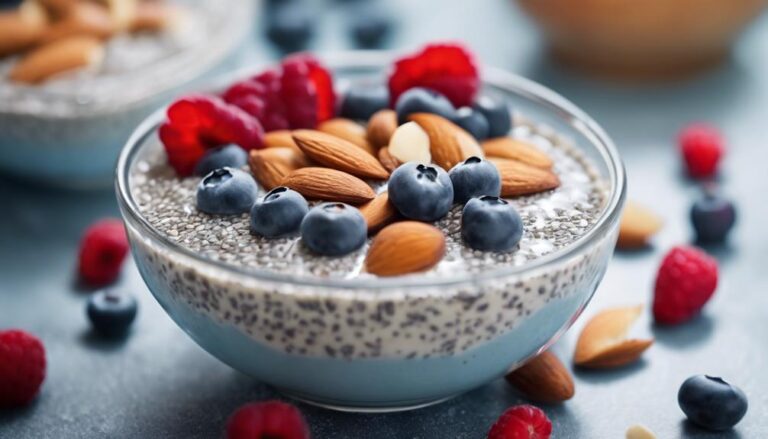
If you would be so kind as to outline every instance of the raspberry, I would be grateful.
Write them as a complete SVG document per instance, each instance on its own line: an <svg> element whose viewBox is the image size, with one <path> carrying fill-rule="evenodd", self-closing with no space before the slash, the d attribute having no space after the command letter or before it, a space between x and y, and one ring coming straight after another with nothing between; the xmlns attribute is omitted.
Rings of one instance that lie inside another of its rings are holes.
<svg viewBox="0 0 768 439"><path fill-rule="evenodd" d="M21 330L0 331L0 408L9 408L23 406L32 401L38 393L45 377L46 371L46 362L44 346L38 338Z"/></svg>
<svg viewBox="0 0 768 439"><path fill-rule="evenodd" d="M168 120L160 127L159 136L164 145L170 164L181 177L191 175L197 162L204 154L207 149L233 143L247 150L262 147L263 129L258 120L236 106L228 104L218 97L203 95L191 95L179 99L170 106L167 112Z"/></svg>
<svg viewBox="0 0 768 439"><path fill-rule="evenodd" d="M397 60L388 82L392 106L401 94L414 87L424 87L432 89L444 95L457 107L468 106L472 105L479 88L479 74L475 63L473 54L460 44L437 44L427 46L420 52Z"/></svg>
<svg viewBox="0 0 768 439"><path fill-rule="evenodd" d="M285 115L285 107L282 102L281 89L281 74L275 70L267 70L253 77L234 84L224 93L223 97L226 102L239 107L258 119L266 132L277 130L288 129L289 125Z"/></svg>
<svg viewBox="0 0 768 439"><path fill-rule="evenodd" d="M81 279L90 286L102 286L113 282L118 277L123 262L129 250L125 229L122 222L116 219L104 219L93 224L87 229L80 243L79 262L78 271Z"/></svg>
<svg viewBox="0 0 768 439"><path fill-rule="evenodd" d="M718 276L717 261L701 250L693 247L679 246L672 249L663 259L656 278L653 311L656 321L666 324L678 324L688 320L695 316L711 297L716 289Z"/></svg>
<svg viewBox="0 0 768 439"><path fill-rule="evenodd" d="M308 428L301 414L297 408L289 404L278 401L268 401L257 403L249 403L239 408L228 420L226 431L226 439L257 439L261 438L280 439L308 439L310 436Z"/></svg>
<svg viewBox="0 0 768 439"><path fill-rule="evenodd" d="M549 439L553 428L550 421L542 410L532 405L518 405L508 409L501 415L488 433L487 439Z"/></svg>
<svg viewBox="0 0 768 439"><path fill-rule="evenodd" d="M724 152L724 143L722 138L716 127L701 123L696 123L685 127L681 132L679 138L679 144L689 175L696 178L701 178L713 176L717 171L718 164Z"/></svg>
<svg viewBox="0 0 768 439"><path fill-rule="evenodd" d="M292 129L307 128L313 128L319 123L335 116L335 95L332 78L327 69L315 58L307 54L297 54L285 58L282 63L281 92L282 99L286 109L285 114Z"/></svg>

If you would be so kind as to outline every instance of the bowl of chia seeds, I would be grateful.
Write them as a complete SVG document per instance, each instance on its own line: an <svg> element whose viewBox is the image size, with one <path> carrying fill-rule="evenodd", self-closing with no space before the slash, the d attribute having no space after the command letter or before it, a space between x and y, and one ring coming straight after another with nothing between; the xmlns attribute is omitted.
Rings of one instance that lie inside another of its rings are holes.
<svg viewBox="0 0 768 439"><path fill-rule="evenodd" d="M446 254L438 264L424 272L392 277L375 276L362 269L370 239L359 250L340 257L319 256L307 250L298 238L265 239L249 233L249 215L210 216L195 209L195 191L200 177L178 177L168 164L157 131L166 116L162 109L140 124L124 148L118 161L116 190L137 266L152 294L169 314L199 345L225 363L298 399L334 409L361 411L389 411L413 408L436 403L491 381L549 347L578 317L599 285L615 246L625 193L625 174L618 154L610 138L588 115L554 92L531 81L496 69L482 69L482 92L507 102L514 110L511 137L527 141L548 154L561 183L557 189L507 200L519 211L526 231L515 250L501 253L472 250L462 242L458 207L433 224L446 236ZM391 55L373 52L353 52L321 57L334 75L337 92L353 85L385 83ZM249 70L225 79L223 85L254 72Z"/></svg>
<svg viewBox="0 0 768 439"><path fill-rule="evenodd" d="M168 101L174 94L215 70L233 53L250 29L253 11L253 3L236 0L185 0L177 2L182 9L182 18L172 31L148 34L119 35L107 41L104 60L97 69L86 69L34 85L16 83L7 79L18 57L0 58L0 172L36 182L68 187L105 187L112 181L115 162L120 149L138 123L154 110Z"/></svg>

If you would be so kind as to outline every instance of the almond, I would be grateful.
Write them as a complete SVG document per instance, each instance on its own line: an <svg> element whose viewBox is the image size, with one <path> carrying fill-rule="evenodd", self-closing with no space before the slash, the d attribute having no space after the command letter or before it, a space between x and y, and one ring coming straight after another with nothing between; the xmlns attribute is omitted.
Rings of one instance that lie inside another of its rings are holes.
<svg viewBox="0 0 768 439"><path fill-rule="evenodd" d="M362 180L345 172L327 168L307 167L290 172L280 184L286 186L300 193L310 199L344 202L352 204L362 204L375 198L375 193L371 187Z"/></svg>
<svg viewBox="0 0 768 439"><path fill-rule="evenodd" d="M500 174L502 182L501 197L512 197L533 194L557 188L560 184L559 178L551 171L539 168L514 160L490 158L490 161L495 164Z"/></svg>
<svg viewBox="0 0 768 439"><path fill-rule="evenodd" d="M378 153L378 157L380 162L391 174L394 170L402 164L389 153L389 148L385 146L379 149Z"/></svg>
<svg viewBox="0 0 768 439"><path fill-rule="evenodd" d="M368 141L366 135L366 128L356 122L349 119L341 118L334 118L323 122L318 125L317 130L333 135L354 144L372 155L375 153L374 149Z"/></svg>
<svg viewBox="0 0 768 439"><path fill-rule="evenodd" d="M388 153L400 163L413 162L423 163L427 164L431 163L430 140L426 132L415 122L407 122L397 128L391 137L388 147Z"/></svg>
<svg viewBox="0 0 768 439"><path fill-rule="evenodd" d="M374 156L358 147L350 142L335 136L315 130L295 130L292 134L295 141L308 158L321 165L349 173L356 176L365 178L382 179L388 178L389 173Z"/></svg>
<svg viewBox="0 0 768 439"><path fill-rule="evenodd" d="M359 209L366 221L368 229L368 233L373 233L397 219L398 213L394 207L389 201L388 192L382 192L369 202L359 207Z"/></svg>
<svg viewBox="0 0 768 439"><path fill-rule="evenodd" d="M617 246L622 249L635 249L645 247L651 237L661 229L662 225L662 221L656 214L645 207L630 201L628 201L625 206L621 219L619 236Z"/></svg>
<svg viewBox="0 0 768 439"><path fill-rule="evenodd" d="M575 392L573 379L570 373L559 359L549 351L545 351L522 366L508 373L505 378L511 384L533 401L547 403L556 403L571 399Z"/></svg>
<svg viewBox="0 0 768 439"><path fill-rule="evenodd" d="M367 129L367 141L375 148L380 148L388 145L393 134L398 127L397 116L395 111L388 109L383 109L373 114L368 122Z"/></svg>
<svg viewBox="0 0 768 439"><path fill-rule="evenodd" d="M265 133L263 141L265 148L280 147L290 147L303 155L303 151L297 145L293 138L290 130L276 130Z"/></svg>
<svg viewBox="0 0 768 439"><path fill-rule="evenodd" d="M536 147L526 142L509 137L501 137L487 140L482 143L482 148L487 156L515 160L545 169L551 169L553 165L553 161L548 155L541 151Z"/></svg>
<svg viewBox="0 0 768 439"><path fill-rule="evenodd" d="M133 32L157 32L175 26L179 19L180 15L180 11L176 6L161 2L149 1L140 1L137 5L129 26L129 30Z"/></svg>
<svg viewBox="0 0 768 439"><path fill-rule="evenodd" d="M435 266L444 256L446 249L445 237L441 231L432 225L414 221L405 221L390 225L382 229L374 238L365 260L365 267L368 272L380 276L393 276L423 271Z"/></svg>
<svg viewBox="0 0 768 439"><path fill-rule="evenodd" d="M427 134L429 138L432 161L447 171L457 164L465 159L464 152L461 142L462 138L459 132L463 130L448 120L438 115L426 113L417 113L409 116L409 118L417 123Z"/></svg>
<svg viewBox="0 0 768 439"><path fill-rule="evenodd" d="M309 166L303 153L302 153L287 147L274 147L258 150L254 150L250 151L249 164L252 173L257 181L264 189L269 190L280 185L283 179L294 170Z"/></svg>
<svg viewBox="0 0 768 439"><path fill-rule="evenodd" d="M644 426L638 424L632 426L628 428L625 434L625 439L656 439L656 435L650 430Z"/></svg>
<svg viewBox="0 0 768 439"><path fill-rule="evenodd" d="M456 134L458 139L459 145L462 152L463 158L465 161L468 158L473 156L483 158L485 154L481 146L477 141L474 136L465 130L459 129Z"/></svg>
<svg viewBox="0 0 768 439"><path fill-rule="evenodd" d="M63 18L52 25L47 29L42 39L43 43L48 43L75 36L86 36L101 39L106 39L112 36L116 32L116 28L108 11L103 7L97 4L89 2L78 2L69 8Z"/></svg>
<svg viewBox="0 0 768 439"><path fill-rule="evenodd" d="M23 3L18 10L11 12L0 12L0 57L20 52L29 48L38 43L42 37L47 24L46 12L35 3Z"/></svg>
<svg viewBox="0 0 768 439"><path fill-rule="evenodd" d="M139 3L156 3L136 0L96 0L105 6L111 18L113 25L117 31L124 31L129 29L134 20Z"/></svg>
<svg viewBox="0 0 768 439"><path fill-rule="evenodd" d="M89 37L71 37L41 47L24 56L13 68L10 73L10 79L17 82L26 83L38 83L58 74L85 67L100 64L103 58L104 52L103 44L99 40Z"/></svg>
<svg viewBox="0 0 768 439"><path fill-rule="evenodd" d="M654 339L627 339L627 334L631 325L635 322L642 312L642 305L629 307L609 309L596 314L584 327L579 337L574 356L574 363L579 366L593 368L607 368L621 366L636 361L645 350L652 345Z"/></svg>

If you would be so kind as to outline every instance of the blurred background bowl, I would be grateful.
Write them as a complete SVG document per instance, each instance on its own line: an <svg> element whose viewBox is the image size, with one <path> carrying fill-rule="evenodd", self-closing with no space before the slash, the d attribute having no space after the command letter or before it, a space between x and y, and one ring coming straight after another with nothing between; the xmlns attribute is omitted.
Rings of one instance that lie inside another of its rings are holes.
<svg viewBox="0 0 768 439"><path fill-rule="evenodd" d="M555 0L517 0L522 9L527 12L540 27L548 40L553 54L558 60L582 70L601 76L637 78L657 78L685 76L718 64L727 56L732 45L743 30L768 4L766 0Z"/></svg>

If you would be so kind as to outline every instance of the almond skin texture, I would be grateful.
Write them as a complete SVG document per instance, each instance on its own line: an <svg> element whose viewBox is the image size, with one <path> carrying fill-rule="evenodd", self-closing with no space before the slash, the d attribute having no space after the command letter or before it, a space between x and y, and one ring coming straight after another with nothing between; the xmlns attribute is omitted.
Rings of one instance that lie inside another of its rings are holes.
<svg viewBox="0 0 768 439"><path fill-rule="evenodd" d="M383 192L371 201L360 206L359 209L366 221L369 234L374 233L397 219L398 213L389 201L388 192Z"/></svg>
<svg viewBox="0 0 768 439"><path fill-rule="evenodd" d="M560 184L559 178L551 171L539 168L514 160L491 158L490 161L495 164L500 174L502 183L501 192L501 197L511 197L534 194L557 188Z"/></svg>
<svg viewBox="0 0 768 439"><path fill-rule="evenodd" d="M370 273L380 276L394 276L424 271L436 265L443 257L446 250L445 237L441 231L432 225L414 221L404 221L387 226L378 233L372 243L365 261L366 270Z"/></svg>
<svg viewBox="0 0 768 439"><path fill-rule="evenodd" d="M426 113L417 113L409 116L409 119L417 123L428 135L430 142L430 149L433 162L447 171L457 164L465 159L462 141L466 141L466 137L460 137L462 129L448 120L440 116Z"/></svg>
<svg viewBox="0 0 768 439"><path fill-rule="evenodd" d="M378 153L378 157L380 162L390 173L402 164L396 158L391 155L387 146L386 146L379 149Z"/></svg>
<svg viewBox="0 0 768 439"><path fill-rule="evenodd" d="M649 239L660 230L663 224L661 220L655 213L644 207L628 200L625 206L621 219L619 236L617 244L618 248L627 250L643 248L647 246Z"/></svg>
<svg viewBox="0 0 768 439"><path fill-rule="evenodd" d="M356 145L370 154L374 155L375 151L367 139L366 132L366 128L356 122L349 119L341 118L335 118L323 122L318 125L317 130L336 136Z"/></svg>
<svg viewBox="0 0 768 439"><path fill-rule="evenodd" d="M42 39L44 44L75 36L87 36L103 40L111 37L117 30L108 10L104 7L94 3L81 1L73 4L67 11L62 19L52 24L46 31Z"/></svg>
<svg viewBox="0 0 768 439"><path fill-rule="evenodd" d="M559 359L549 351L545 351L522 366L506 375L506 380L531 400L536 402L549 403L558 403L571 399L575 393L573 378L570 373Z"/></svg>
<svg viewBox="0 0 768 439"><path fill-rule="evenodd" d="M131 18L129 26L129 30L133 32L158 32L175 26L180 16L180 11L173 5L165 4L167 3L140 1L135 8L135 14Z"/></svg>
<svg viewBox="0 0 768 439"><path fill-rule="evenodd" d="M374 156L350 142L335 136L315 130L297 130L292 132L293 138L297 144L307 156L310 159L316 163L363 178L382 179L388 178L389 173Z"/></svg>
<svg viewBox="0 0 768 439"><path fill-rule="evenodd" d="M34 3L24 3L17 11L9 12L0 12L0 57L20 52L29 48L38 43L42 37L47 25L46 13L39 6Z"/></svg>
<svg viewBox="0 0 768 439"><path fill-rule="evenodd" d="M645 350L653 344L654 339L626 339L630 326L635 322L642 312L642 305L638 306L608 309L597 314L585 325L579 337L574 356L574 363L579 366L589 368L609 368L627 365L637 360Z"/></svg>
<svg viewBox="0 0 768 439"><path fill-rule="evenodd" d="M373 114L368 122L367 129L367 141L375 148L380 148L388 145L391 137L398 126L396 112L389 109L384 109Z"/></svg>
<svg viewBox="0 0 768 439"><path fill-rule="evenodd" d="M276 130L265 133L264 138L264 144L265 148L280 147L289 147L303 153L293 139L292 134L290 130Z"/></svg>
<svg viewBox="0 0 768 439"><path fill-rule="evenodd" d="M10 79L17 82L33 84L42 82L51 77L66 72L93 65L100 64L104 55L103 45L99 40L89 37L71 37L41 47L24 56L14 67L10 73Z"/></svg>
<svg viewBox="0 0 768 439"><path fill-rule="evenodd" d="M283 179L294 170L308 166L306 159L302 153L287 147L274 147L258 150L251 150L249 158L249 165L252 173L259 184L266 190L270 190L280 185Z"/></svg>
<svg viewBox="0 0 768 439"><path fill-rule="evenodd" d="M373 189L361 179L344 172L328 168L308 167L293 171L282 180L280 185L289 187L309 199L344 202L351 204L363 204L376 198Z"/></svg>
<svg viewBox="0 0 768 439"><path fill-rule="evenodd" d="M485 153L489 157L496 157L506 159L516 160L530 165L544 169L551 169L553 165L553 161L549 156L532 145L528 143L508 137L500 137L487 140L482 143L482 147Z"/></svg>

